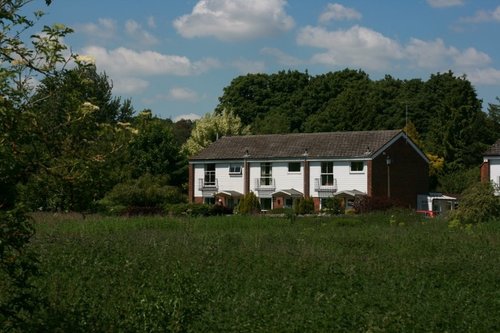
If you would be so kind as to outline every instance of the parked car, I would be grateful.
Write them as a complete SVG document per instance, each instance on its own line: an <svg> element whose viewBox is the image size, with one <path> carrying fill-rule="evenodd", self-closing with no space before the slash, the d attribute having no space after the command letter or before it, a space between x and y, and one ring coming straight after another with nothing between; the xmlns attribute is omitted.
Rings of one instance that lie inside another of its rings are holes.
<svg viewBox="0 0 500 333"><path fill-rule="evenodd" d="M439 212L430 210L417 210L416 213L424 216L430 218L434 218L438 216L439 214Z"/></svg>

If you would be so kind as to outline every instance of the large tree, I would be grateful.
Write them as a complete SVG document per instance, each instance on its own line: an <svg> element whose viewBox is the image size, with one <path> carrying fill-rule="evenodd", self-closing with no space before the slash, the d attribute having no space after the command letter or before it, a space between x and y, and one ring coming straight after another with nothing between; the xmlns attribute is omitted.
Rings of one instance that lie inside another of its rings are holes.
<svg viewBox="0 0 500 333"><path fill-rule="evenodd" d="M183 146L183 148L188 156L193 156L211 143L215 141L220 137L230 135L241 135L250 134L248 126L244 126L239 117L235 115L232 111L226 109L219 113L215 112L206 114L204 117L196 121L190 137Z"/></svg>
<svg viewBox="0 0 500 333"><path fill-rule="evenodd" d="M186 158L181 149L181 145L174 134L174 125L171 121L153 117L150 111L145 110L135 118L133 123L138 132L130 143L128 149L128 158L123 164L123 169L129 169L131 178L136 179L146 174L164 177L170 185L180 186L186 182L188 174Z"/></svg>
<svg viewBox="0 0 500 333"><path fill-rule="evenodd" d="M0 276L2 288L9 293L0 293L0 320L3 331L31 331L27 324L30 315L40 303L33 291L31 279L36 272L36 260L27 246L35 230L26 216L16 205L16 195L15 186L25 170L26 155L31 152L24 150L23 144L29 140L29 126L31 122L28 113L33 80L55 75L68 60L63 54L66 48L60 41L72 30L61 25L42 28L42 34L27 36L43 13L37 12L31 17L21 14L23 7L33 1L29 0L1 0L0 5L0 178ZM46 0L47 6L52 1Z"/></svg>
<svg viewBox="0 0 500 333"><path fill-rule="evenodd" d="M117 182L115 170L121 162L119 158L134 132L129 123L133 112L129 102L122 103L119 98L113 98L111 94L112 86L105 74L98 74L93 63L84 63L77 60L77 66L73 69L62 71L56 75L43 79L37 88L24 115L29 131L22 147L26 155L28 168L21 189L22 198L29 207L54 210L86 210Z"/></svg>

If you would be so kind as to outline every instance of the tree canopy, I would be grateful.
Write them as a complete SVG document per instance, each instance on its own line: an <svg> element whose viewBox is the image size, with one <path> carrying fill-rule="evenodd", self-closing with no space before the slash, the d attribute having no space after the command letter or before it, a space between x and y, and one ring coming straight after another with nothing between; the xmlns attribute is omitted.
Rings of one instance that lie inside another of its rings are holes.
<svg viewBox="0 0 500 333"><path fill-rule="evenodd" d="M480 163L482 152L500 136L499 126L500 114L498 105L490 104L488 113L484 113L474 88L467 78L454 75L452 71L432 74L426 82L420 79L399 80L388 75L379 80L373 80L362 70L346 69L314 76L296 71L283 71L273 74L250 74L235 78L224 90L215 111L218 115L225 109L231 109L241 120L243 126L249 126L253 134L266 133L315 132L388 129L402 129L410 120L413 125L413 131L419 135L421 148L437 159L441 158L445 160L444 171L462 170Z"/></svg>

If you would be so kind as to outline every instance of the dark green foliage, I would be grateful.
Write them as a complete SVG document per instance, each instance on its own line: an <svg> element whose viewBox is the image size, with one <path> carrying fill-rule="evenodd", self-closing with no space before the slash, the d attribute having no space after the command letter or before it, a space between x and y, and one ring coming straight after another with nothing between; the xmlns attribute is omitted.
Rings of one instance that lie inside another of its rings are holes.
<svg viewBox="0 0 500 333"><path fill-rule="evenodd" d="M467 188L480 181L480 170L478 166L475 166L469 169L462 169L455 171L438 175L438 179L439 185L438 189L440 192L452 194L460 194L465 192Z"/></svg>
<svg viewBox="0 0 500 333"><path fill-rule="evenodd" d="M391 209L395 207L402 206L398 204L397 199L393 199L385 197L358 196L354 199L354 211L359 214L363 214L373 212L382 211L386 211Z"/></svg>
<svg viewBox="0 0 500 333"><path fill-rule="evenodd" d="M253 192L250 192L242 197L239 202L237 209L237 213L245 215L252 214L256 214L260 213L261 207L260 209L260 204L259 200Z"/></svg>
<svg viewBox="0 0 500 333"><path fill-rule="evenodd" d="M34 229L31 223L22 210L17 209L8 211L0 211L0 321L2 324L1 331L21 331L25 330L30 320L30 315L37 307L41 305L41 300L37 298L37 292L33 285L33 278L38 275L38 262L33 251L28 246L31 239L34 233Z"/></svg>
<svg viewBox="0 0 500 333"><path fill-rule="evenodd" d="M327 199L322 207L322 212L323 212L331 214L344 214L345 212L345 208L342 203L342 199L341 199L337 197L331 197Z"/></svg>
<svg viewBox="0 0 500 333"><path fill-rule="evenodd" d="M470 231L449 228L443 221L422 219L408 211L393 211L383 214L318 218L298 218L292 224L285 218L246 217L240 216L195 219L142 218L128 219L117 218L56 221L52 219L37 223L38 230L33 249L41 254L41 271L48 273L37 280L37 286L47 300L47 305L33 313L32 332L112 332L116 331L151 332L232 332L237 331L260 332L496 332L500 328L497 314L500 238L500 224L481 224L472 227Z"/></svg>
<svg viewBox="0 0 500 333"><path fill-rule="evenodd" d="M294 200L293 207L294 213L298 215L310 214L314 213L315 210L314 206L314 202L312 198L298 198Z"/></svg>
<svg viewBox="0 0 500 333"><path fill-rule="evenodd" d="M192 203L181 203L179 204L169 204L165 206L165 210L169 216L181 216L198 217L202 217L233 214L232 210L228 208L221 205L196 204Z"/></svg>
<svg viewBox="0 0 500 333"><path fill-rule="evenodd" d="M151 207L162 208L167 204L174 204L184 202L185 198L180 192L178 188L168 185L167 178L163 176L156 176L145 174L139 178L115 185L111 191L100 201L100 205L108 212L113 213L124 213L128 209L140 207L145 208Z"/></svg>
<svg viewBox="0 0 500 333"><path fill-rule="evenodd" d="M128 150L129 157L127 161L123 161L124 167L130 169L131 178L137 178L146 173L156 176L165 175L169 176L169 184L179 186L187 181L187 164L186 157L182 154L180 145L174 135L174 130L172 122L151 116L150 113L142 113L134 120L138 130L138 134L134 137L129 145Z"/></svg>
<svg viewBox="0 0 500 333"><path fill-rule="evenodd" d="M30 209L57 210L75 210L80 211L92 209L96 201L102 197L119 179L120 175L115 171L118 167L127 142L132 134L129 127L122 122L130 120L133 111L129 101L122 103L119 98L113 98L111 94L112 86L106 74L97 74L95 66L89 65L74 68L43 79L31 99L28 110L20 115L24 127L17 142L19 149L19 159L24 171L19 187L21 194L19 199Z"/></svg>
<svg viewBox="0 0 500 333"><path fill-rule="evenodd" d="M280 72L273 74L250 74L235 78L225 90L216 109L219 113L226 108L233 110L241 119L244 125L250 125L253 133L325 132L336 131L395 129L403 128L408 119L415 125L415 131L421 135L421 147L427 152L445 158L445 173L475 166L481 161L481 153L498 138L500 125L497 105L490 104L488 115L481 111L481 104L471 83L464 77L457 77L451 72L432 74L427 82L419 79L399 80L387 75L381 80L371 80L365 72L346 69L341 71L314 76L296 71Z"/></svg>
<svg viewBox="0 0 500 333"><path fill-rule="evenodd" d="M472 224L488 222L500 219L500 197L494 196L495 190L491 183L475 182L464 191L463 195L460 199L459 206L457 210L453 212L450 218L452 224L458 221L459 223L466 224Z"/></svg>
<svg viewBox="0 0 500 333"><path fill-rule="evenodd" d="M178 204L170 204L166 205L165 210L169 215L176 216L186 216L195 217L210 216L212 207L212 205L205 204L185 203L180 203Z"/></svg>

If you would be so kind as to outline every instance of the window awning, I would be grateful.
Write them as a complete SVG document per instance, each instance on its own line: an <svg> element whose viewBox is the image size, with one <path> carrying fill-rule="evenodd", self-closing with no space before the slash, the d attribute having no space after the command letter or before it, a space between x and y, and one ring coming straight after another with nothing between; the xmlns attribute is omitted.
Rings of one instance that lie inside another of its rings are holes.
<svg viewBox="0 0 500 333"><path fill-rule="evenodd" d="M238 198L243 197L243 194L237 191L230 190L226 190L214 194L214 196L218 197L231 198Z"/></svg>
<svg viewBox="0 0 500 333"><path fill-rule="evenodd" d="M334 194L335 197L340 197L344 198L353 199L357 196L366 196L367 194L361 191L354 189L352 190L348 190L340 191Z"/></svg>
<svg viewBox="0 0 500 333"><path fill-rule="evenodd" d="M303 197L303 193L300 192L300 191L293 189L285 189L287 190L282 190L272 193L272 197L277 197L296 198Z"/></svg>

